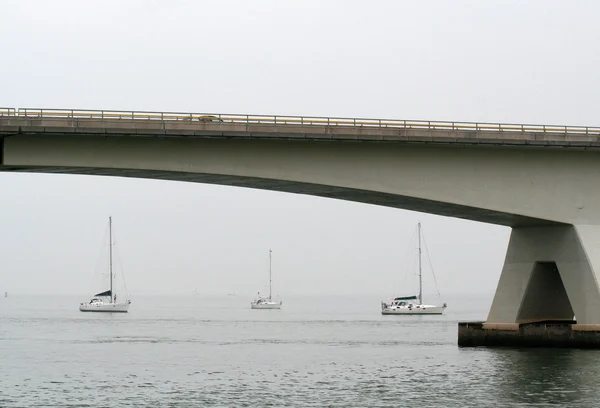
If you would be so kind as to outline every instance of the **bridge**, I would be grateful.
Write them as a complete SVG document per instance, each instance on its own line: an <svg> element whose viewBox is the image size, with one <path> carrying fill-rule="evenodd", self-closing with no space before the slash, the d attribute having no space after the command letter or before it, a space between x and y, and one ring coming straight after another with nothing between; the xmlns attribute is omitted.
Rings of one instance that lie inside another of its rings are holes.
<svg viewBox="0 0 600 408"><path fill-rule="evenodd" d="M529 325L552 321L568 325L567 337L574 338L576 333L597 333L596 345L600 348L600 210L600 127L594 127L373 119L195 113L0 108L0 171L87 174L165 179L265 189L355 201L467 219L512 227L510 242L497 290L487 321L476 329L464 325L460 330L478 330L477 338L490 338L491 332L514 337Z"/></svg>

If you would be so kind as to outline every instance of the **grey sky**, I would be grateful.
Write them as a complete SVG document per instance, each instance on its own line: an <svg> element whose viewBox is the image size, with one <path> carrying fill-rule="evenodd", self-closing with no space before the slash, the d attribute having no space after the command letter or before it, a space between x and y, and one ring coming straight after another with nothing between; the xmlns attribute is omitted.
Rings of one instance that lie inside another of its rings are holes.
<svg viewBox="0 0 600 408"><path fill-rule="evenodd" d="M598 125L599 50L596 25L600 4L590 1L424 1L209 1L14 1L2 1L0 17L0 106L278 114L587 125ZM400 288L408 248L417 220L422 220L442 294L495 290L510 231L505 228L348 202L269 192L171 182L68 176L0 174L2 201L0 223L0 290L25 293L88 293L97 262L108 214L113 215L129 291L135 293L246 292L265 289L268 247L273 248L276 287L284 297L286 293L390 293L390 287Z"/></svg>

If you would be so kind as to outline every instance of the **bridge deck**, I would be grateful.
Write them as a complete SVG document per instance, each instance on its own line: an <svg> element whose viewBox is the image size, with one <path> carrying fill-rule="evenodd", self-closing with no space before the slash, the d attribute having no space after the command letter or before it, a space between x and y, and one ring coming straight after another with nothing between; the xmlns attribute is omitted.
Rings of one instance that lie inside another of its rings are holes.
<svg viewBox="0 0 600 408"><path fill-rule="evenodd" d="M16 108L0 108L0 136L20 134L57 134L123 136L221 138L225 137L315 140L412 142L421 142L451 144L524 146L541 147L600 148L600 127L531 125L397 120L377 119L219 114L156 112L134 112L91 110L67 110Z"/></svg>

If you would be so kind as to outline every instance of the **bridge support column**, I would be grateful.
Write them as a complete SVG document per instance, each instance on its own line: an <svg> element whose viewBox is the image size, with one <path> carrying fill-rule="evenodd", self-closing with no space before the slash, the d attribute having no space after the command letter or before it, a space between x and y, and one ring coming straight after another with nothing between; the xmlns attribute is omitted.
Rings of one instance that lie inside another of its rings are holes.
<svg viewBox="0 0 600 408"><path fill-rule="evenodd" d="M505 261L495 296L486 322L459 323L459 345L464 346L524 346L587 347L600 348L600 288L598 283L600 274L600 226L594 225L559 226L513 228Z"/></svg>

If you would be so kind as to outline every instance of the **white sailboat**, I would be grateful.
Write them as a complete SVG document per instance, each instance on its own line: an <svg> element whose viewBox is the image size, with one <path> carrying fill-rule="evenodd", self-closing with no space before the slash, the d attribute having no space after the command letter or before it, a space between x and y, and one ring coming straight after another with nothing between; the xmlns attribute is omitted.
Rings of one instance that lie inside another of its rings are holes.
<svg viewBox="0 0 600 408"><path fill-rule="evenodd" d="M109 217L109 264L110 286L109 290L95 294L93 298L88 302L84 302L80 303L79 310L83 312L97 312L120 313L124 313L128 312L129 305L132 304L130 300L120 303L117 302L117 295L113 290L113 254L112 231L112 217Z"/></svg>
<svg viewBox="0 0 600 408"><path fill-rule="evenodd" d="M272 252L269 248L269 297L261 297L259 292L257 299L251 302L251 309L281 309L282 301L277 302L272 300Z"/></svg>
<svg viewBox="0 0 600 408"><path fill-rule="evenodd" d="M382 315L442 315L448 305L444 302L442 305L424 304L423 301L423 294L422 267L421 228L421 224L419 221L418 226L418 261L419 283L419 291L418 295L399 297L395 297L387 302L381 302Z"/></svg>

